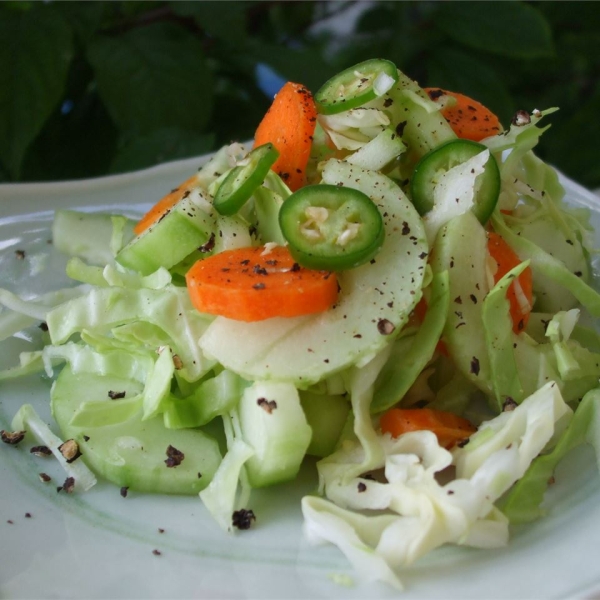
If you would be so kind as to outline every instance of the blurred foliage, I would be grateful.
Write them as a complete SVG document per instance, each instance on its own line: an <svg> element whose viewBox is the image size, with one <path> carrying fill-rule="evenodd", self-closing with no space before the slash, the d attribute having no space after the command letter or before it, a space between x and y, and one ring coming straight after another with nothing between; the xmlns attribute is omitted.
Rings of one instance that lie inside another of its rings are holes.
<svg viewBox="0 0 600 600"><path fill-rule="evenodd" d="M537 153L589 187L600 187L600 162L596 150L600 134L600 13L595 2L354 2L332 1L302 2L130 2L0 2L0 165L0 181L25 181L81 178L126 171L169 160L202 154L234 139L250 139L275 90L267 89L257 74L265 65L282 78L303 83L314 91L336 71L367 58L386 57L421 84L461 91L490 106L506 125L516 110L559 106L562 110L551 117L552 127L543 137ZM350 31L337 32L327 24L350 21Z"/></svg>

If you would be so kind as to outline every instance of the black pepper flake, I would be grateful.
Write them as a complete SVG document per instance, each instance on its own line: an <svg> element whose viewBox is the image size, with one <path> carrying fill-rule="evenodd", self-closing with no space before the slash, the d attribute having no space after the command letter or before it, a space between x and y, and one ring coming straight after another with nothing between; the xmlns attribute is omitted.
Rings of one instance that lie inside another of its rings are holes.
<svg viewBox="0 0 600 600"><path fill-rule="evenodd" d="M14 521L10 519L9 518L6 522L11 525L14 524Z"/></svg>
<svg viewBox="0 0 600 600"><path fill-rule="evenodd" d="M397 135L400 137L402 136L405 128L407 124L407 121L403 121L399 123L398 124L395 129Z"/></svg>
<svg viewBox="0 0 600 600"><path fill-rule="evenodd" d="M387 319L380 319L377 323L377 328L380 334L385 335L390 335L395 330L395 326L392 322Z"/></svg>
<svg viewBox="0 0 600 600"><path fill-rule="evenodd" d="M32 518L32 514L30 512L26 512L24 516L26 517L24 518Z"/></svg>
<svg viewBox="0 0 600 600"><path fill-rule="evenodd" d="M384 108L389 108L393 103L393 99L388 97L388 98L385 99L383 104Z"/></svg>
<svg viewBox="0 0 600 600"><path fill-rule="evenodd" d="M167 459L164 461L168 468L173 468L181 464L185 457L183 453L171 445L169 445L166 451Z"/></svg>
<svg viewBox="0 0 600 600"><path fill-rule="evenodd" d="M126 486L124 486L120 488L120 493L121 497L126 498L128 494L128 489L130 489Z"/></svg>
<svg viewBox="0 0 600 600"><path fill-rule="evenodd" d="M42 446L35 446L30 449L30 453L35 455L39 457L47 457L52 455L52 453L50 449L46 446L44 445L40 445Z"/></svg>
<svg viewBox="0 0 600 600"><path fill-rule="evenodd" d="M574 274L578 277L582 277L582 272L580 271L575 271Z"/></svg>
<svg viewBox="0 0 600 600"><path fill-rule="evenodd" d="M51 477L47 474L43 472L41 473L39 473L39 478L41 482L47 483L51 481Z"/></svg>
<svg viewBox="0 0 600 600"><path fill-rule="evenodd" d="M160 550L156 549L153 549L152 552L152 554L156 556L160 556L162 554Z"/></svg>
<svg viewBox="0 0 600 600"><path fill-rule="evenodd" d="M512 397L508 396L504 401L502 407L502 411L505 412L510 412L516 409L518 405L517 403Z"/></svg>
<svg viewBox="0 0 600 600"><path fill-rule="evenodd" d="M362 337L362 335L360 334L355 334L353 337L357 339L361 339Z"/></svg>
<svg viewBox="0 0 600 600"><path fill-rule="evenodd" d="M64 492L69 494L73 493L75 484L75 479L72 477L67 477L64 482L62 486L57 487L57 492L64 491Z"/></svg>
<svg viewBox="0 0 600 600"><path fill-rule="evenodd" d="M462 300L460 296L461 295L457 296L454 300L454 302L458 304L462 304Z"/></svg>
<svg viewBox="0 0 600 600"><path fill-rule="evenodd" d="M301 269L300 265L296 262L295 261L290 269L291 272L296 272L300 270Z"/></svg>
<svg viewBox="0 0 600 600"><path fill-rule="evenodd" d="M441 89L428 89L427 92L431 100L435 100L439 98L444 95L444 91Z"/></svg>
<svg viewBox="0 0 600 600"><path fill-rule="evenodd" d="M27 431L22 431L8 432L4 430L0 430L0 439L5 443L11 445L15 445L22 441Z"/></svg>
<svg viewBox="0 0 600 600"><path fill-rule="evenodd" d="M163 528L158 528L158 532L161 534L165 532L165 529Z"/></svg>
<svg viewBox="0 0 600 600"><path fill-rule="evenodd" d="M241 261L240 260L240 265L245 266L247 266L250 262L250 260L249 259L245 259Z"/></svg>
<svg viewBox="0 0 600 600"><path fill-rule="evenodd" d="M120 392L116 392L112 390L110 390L109 389L108 396L111 400L115 400L124 398L126 396L126 392L124 391Z"/></svg>
<svg viewBox="0 0 600 600"><path fill-rule="evenodd" d="M470 294L470 298L473 303L476 304L477 304L477 298L474 294Z"/></svg>
<svg viewBox="0 0 600 600"><path fill-rule="evenodd" d="M547 484L549 485L553 485L555 482L556 481L554 476L552 476L548 479Z"/></svg>
<svg viewBox="0 0 600 600"><path fill-rule="evenodd" d="M46 332L49 330L46 322L41 322L38 326L41 331Z"/></svg>
<svg viewBox="0 0 600 600"><path fill-rule="evenodd" d="M453 495L454 493L454 491L452 490L448 490L447 493L449 495Z"/></svg>
<svg viewBox="0 0 600 600"><path fill-rule="evenodd" d="M275 400L268 400L263 397L257 399L257 405L261 407L264 411L270 414L277 408L277 404Z"/></svg>
<svg viewBox="0 0 600 600"><path fill-rule="evenodd" d="M470 370L470 372L476 375L478 375L480 371L480 365L479 360L478 358L474 356L471 361Z"/></svg>
<svg viewBox="0 0 600 600"><path fill-rule="evenodd" d="M253 272L259 275L268 275L268 271L263 267L262 267L258 264L256 264L253 268Z"/></svg>
<svg viewBox="0 0 600 600"><path fill-rule="evenodd" d="M365 483L363 482L359 482L357 486L358 492L361 493L366 491L367 487Z"/></svg>
<svg viewBox="0 0 600 600"><path fill-rule="evenodd" d="M470 438L465 438L463 439L458 441L456 444L457 447L462 448L468 444L470 440Z"/></svg>
<svg viewBox="0 0 600 600"><path fill-rule="evenodd" d="M58 449L61 453L65 459L67 463L71 463L81 456L81 451L80 453L79 447L76 441L72 439L69 439L59 446Z"/></svg>
<svg viewBox="0 0 600 600"><path fill-rule="evenodd" d="M22 260L24 259L26 255L24 250L15 250L15 255L18 260Z"/></svg>
<svg viewBox="0 0 600 600"><path fill-rule="evenodd" d="M172 359L175 370L180 370L182 369L184 365L182 360L178 354L173 354Z"/></svg>
<svg viewBox="0 0 600 600"><path fill-rule="evenodd" d="M262 283L257 283L252 286L254 290L262 290L266 288L265 284L261 282Z"/></svg>
<svg viewBox="0 0 600 600"><path fill-rule="evenodd" d="M205 253L209 252L213 250L215 245L215 236L214 232L213 232L205 243L198 248L199 252Z"/></svg>
<svg viewBox="0 0 600 600"><path fill-rule="evenodd" d="M410 234L410 228L409 224L405 221L403 221L402 226L401 234L403 235L407 235Z"/></svg>
<svg viewBox="0 0 600 600"><path fill-rule="evenodd" d="M239 509L241 510L234 511L232 515L232 525L237 528L241 530L246 530L250 529L253 521L257 521L254 512L250 509Z"/></svg>
<svg viewBox="0 0 600 600"><path fill-rule="evenodd" d="M90 437L86 435L84 435L83 438L83 440L87 442L88 440L89 442Z"/></svg>
<svg viewBox="0 0 600 600"><path fill-rule="evenodd" d="M516 126L522 126L531 123L531 116L527 111L523 110L518 110L512 118L511 123Z"/></svg>

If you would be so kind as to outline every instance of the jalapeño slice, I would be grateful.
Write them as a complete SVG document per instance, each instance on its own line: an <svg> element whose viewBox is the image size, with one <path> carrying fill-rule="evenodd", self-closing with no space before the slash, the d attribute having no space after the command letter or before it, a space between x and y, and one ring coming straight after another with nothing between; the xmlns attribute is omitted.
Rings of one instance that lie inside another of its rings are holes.
<svg viewBox="0 0 600 600"><path fill-rule="evenodd" d="M246 164L235 166L225 178L215 194L213 205L220 214L229 216L234 214L241 208L254 192L263 182L269 170L280 154L272 143L267 143L252 150L246 158Z"/></svg>
<svg viewBox="0 0 600 600"><path fill-rule="evenodd" d="M411 181L410 188L412 201L419 214L423 216L434 207L434 190L442 175L454 167L467 161L487 149L485 145L465 139L456 139L444 143L427 153L417 164ZM474 204L471 210L482 224L486 223L495 208L500 192L500 175L498 165L491 153L482 174L478 176L475 183Z"/></svg>
<svg viewBox="0 0 600 600"><path fill-rule="evenodd" d="M319 90L314 97L318 112L322 114L329 115L338 113L361 106L381 95L388 91L398 80L398 72L396 67L392 62L381 59L369 59L339 73L327 81Z"/></svg>
<svg viewBox="0 0 600 600"><path fill-rule="evenodd" d="M354 189L322 184L301 188L285 200L279 212L279 221L281 230L289 245L289 250L296 261L301 265L311 269L338 271L353 268L373 258L383 244L385 232L382 217L377 207L366 194Z"/></svg>

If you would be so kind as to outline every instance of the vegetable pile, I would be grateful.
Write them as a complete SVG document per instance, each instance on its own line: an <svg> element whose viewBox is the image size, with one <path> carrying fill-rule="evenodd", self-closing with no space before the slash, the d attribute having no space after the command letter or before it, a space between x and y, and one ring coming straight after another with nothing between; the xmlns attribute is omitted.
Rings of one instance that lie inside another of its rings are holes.
<svg viewBox="0 0 600 600"><path fill-rule="evenodd" d="M600 295L593 289L590 261L592 232L586 214L567 206L557 173L532 153L544 129L537 124L556 109L518 113L507 129L482 105L456 92L421 88L388 61L374 58L335 75L313 96L304 86L290 82L282 88L257 130L252 151L236 142L219 150L199 171L157 203L136 224L120 216L103 215L110 233L81 244L76 225L92 216L57 210L52 233L56 246L71 256L66 273L83 286L28 302L2 289L3 315L41 315L48 329L47 345L20 356L19 365L0 373L0 380L41 371L54 378L50 405L61 435L58 439L29 405L22 406L4 440L24 431L49 447L65 467L74 491L87 490L99 475L131 490L196 495L224 530L252 525L251 489L293 480L307 454L318 457L319 490L301 501L307 537L339 546L364 580L382 580L400 589L399 570L440 545L451 543L490 549L508 543L509 524L541 517L541 501L555 466L572 447L585 442L600 448L594 426L600 400L600 338L592 323L600 314ZM0 328L3 340L31 322L4 318ZM65 458L64 440L78 452Z"/></svg>

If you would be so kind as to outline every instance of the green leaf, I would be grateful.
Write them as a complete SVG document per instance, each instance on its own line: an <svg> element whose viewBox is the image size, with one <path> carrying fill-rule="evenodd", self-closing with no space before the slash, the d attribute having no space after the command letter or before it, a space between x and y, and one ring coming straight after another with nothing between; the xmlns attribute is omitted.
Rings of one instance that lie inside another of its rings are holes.
<svg viewBox="0 0 600 600"><path fill-rule="evenodd" d="M287 80L302 84L313 92L317 91L326 80L337 72L326 60L318 47L291 48L284 46L280 46L252 39L245 46L248 52L259 62L263 62L271 67Z"/></svg>
<svg viewBox="0 0 600 600"><path fill-rule="evenodd" d="M102 176L106 173L117 144L118 132L95 91L91 89L83 96L69 96L68 101L73 103L69 111L55 110L36 139L30 147L24 160L22 173L24 180L43 181L77 179Z"/></svg>
<svg viewBox="0 0 600 600"><path fill-rule="evenodd" d="M19 179L23 159L29 146L39 133L45 122L61 99L73 53L72 33L67 25L51 6L39 5L35 9L24 11L4 11L0 20L0 123L0 159L13 179Z"/></svg>
<svg viewBox="0 0 600 600"><path fill-rule="evenodd" d="M596 153L590 145L590 140L597 140L600 136L600 122L598 118L600 111L600 89L591 99L571 114L563 114L564 119L548 132L551 142L545 146L546 154L545 159L556 166L578 182L591 188L600 188L600 164Z"/></svg>
<svg viewBox="0 0 600 600"><path fill-rule="evenodd" d="M163 128L154 131L144 136L136 137L119 150L110 166L109 173L116 173L141 169L165 162L180 159L206 154L213 147L214 134L200 134L176 128Z"/></svg>
<svg viewBox="0 0 600 600"><path fill-rule="evenodd" d="M478 58L461 50L449 47L438 47L433 51L427 64L428 68L427 85L462 93L482 103L495 113L506 126L514 112L513 102L510 94L504 85L502 80L489 65Z"/></svg>
<svg viewBox="0 0 600 600"><path fill-rule="evenodd" d="M525 59L549 57L554 56L554 51L550 26L540 11L526 3L516 0L501 2L443 2L434 18L435 25L452 39L469 47L508 57Z"/></svg>
<svg viewBox="0 0 600 600"><path fill-rule="evenodd" d="M80 40L85 43L95 34L101 25L107 12L107 3L103 2L58 2L55 6L69 23Z"/></svg>
<svg viewBox="0 0 600 600"><path fill-rule="evenodd" d="M88 48L88 57L95 70L99 92L115 122L122 131L131 131L141 134L163 127L174 127L202 131L211 117L213 100L212 76L203 55L202 43L183 28L167 23L160 23L130 30L120 35L97 37Z"/></svg>
<svg viewBox="0 0 600 600"><path fill-rule="evenodd" d="M197 1L172 2L171 7L174 13L180 16L193 18L198 25L209 35L233 43L246 35L246 13L251 4L247 2Z"/></svg>

